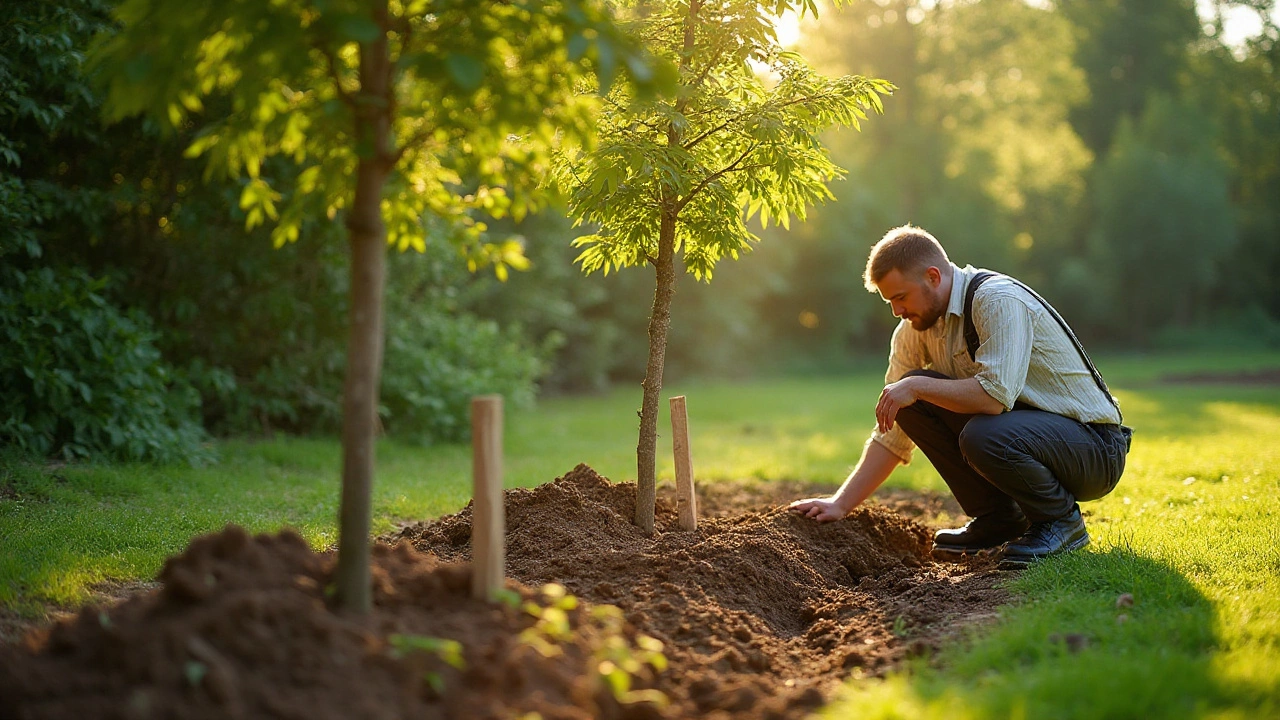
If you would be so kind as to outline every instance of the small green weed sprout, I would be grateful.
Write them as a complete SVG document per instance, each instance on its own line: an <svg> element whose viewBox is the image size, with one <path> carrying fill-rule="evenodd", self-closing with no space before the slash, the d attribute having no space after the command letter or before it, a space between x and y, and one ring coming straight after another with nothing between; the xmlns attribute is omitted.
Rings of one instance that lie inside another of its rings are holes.
<svg viewBox="0 0 1280 720"><path fill-rule="evenodd" d="M405 657L415 652L425 652L434 655L450 666L458 670L464 670L466 666L461 643L455 640L425 636L398 634L393 634L388 639L391 646L391 655L397 659ZM439 673L429 671L424 674L424 679L436 694L442 694L444 690L444 682Z"/></svg>
<svg viewBox="0 0 1280 720"><path fill-rule="evenodd" d="M611 604L592 607L587 619L599 632L590 636L593 643L590 662L594 681L603 685L620 704L650 702L664 708L670 700L659 690L632 690L633 679L647 665L659 673L667 669L667 660L663 652L663 643L646 635L637 635L633 644L624 633L625 620L621 610ZM537 619L536 624L522 633L519 639L546 657L553 657L563 652L559 644L573 637L569 613L579 607L579 601L559 584L551 583L540 589L548 604L544 606L534 602L525 602L523 610Z"/></svg>
<svg viewBox="0 0 1280 720"><path fill-rule="evenodd" d="M492 599L514 610L520 608L522 599L519 593L507 588L500 588L492 592Z"/></svg>
<svg viewBox="0 0 1280 720"><path fill-rule="evenodd" d="M558 644L567 640L573 635L568 613L578 607L578 600L574 595L569 595L563 586L556 583L548 583L541 588L542 595L550 603L544 607L531 601L525 603L523 608L526 613L537 619L535 625L522 632L519 638L522 642L532 647L545 657L553 657L563 652Z"/></svg>
<svg viewBox="0 0 1280 720"><path fill-rule="evenodd" d="M200 662L192 660L187 662L184 666L184 675L190 686L194 687L198 686L207 674L208 670L207 666Z"/></svg>
<svg viewBox="0 0 1280 720"><path fill-rule="evenodd" d="M891 631L894 636L901 638L905 637L908 633L906 623L906 619L901 615L897 615L894 620Z"/></svg>
<svg viewBox="0 0 1280 720"><path fill-rule="evenodd" d="M631 690L632 678L640 673L646 665L661 673L668 667L662 642L650 636L637 634L634 646L623 635L624 618L621 610L612 604L593 607L590 616L601 626L603 640L593 653L593 660L598 680L604 682L619 703L626 704L649 702L659 707L665 707L669 699L657 689Z"/></svg>

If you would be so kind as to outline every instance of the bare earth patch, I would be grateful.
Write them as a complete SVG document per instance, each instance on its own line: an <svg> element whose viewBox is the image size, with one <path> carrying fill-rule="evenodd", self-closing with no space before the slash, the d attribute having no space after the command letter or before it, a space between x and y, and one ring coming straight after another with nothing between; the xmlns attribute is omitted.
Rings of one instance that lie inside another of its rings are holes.
<svg viewBox="0 0 1280 720"><path fill-rule="evenodd" d="M24 614L8 608L0 608L0 645L17 643L28 633L74 617L80 609L49 605L36 614ZM90 597L86 605L98 607L107 607L159 588L161 583L153 581L133 581L129 582L107 581L95 585L90 588Z"/></svg>
<svg viewBox="0 0 1280 720"><path fill-rule="evenodd" d="M375 607L372 617L357 622L329 611L325 591L334 568L332 555L312 553L295 534L250 537L237 528L196 539L182 556L169 559L157 588L34 631L20 644L0 647L0 691L21 718L70 718L86 714L128 717L516 717L536 711L544 718L801 717L826 701L847 676L882 674L909 656L927 654L958 630L987 620L1008 597L998 586L1003 576L981 560L969 565L935 563L929 556L931 530L917 520L959 514L953 503L938 496L891 493L840 522L821 525L785 512L785 501L822 491L802 484L720 483L702 488L703 517L696 533L679 531L670 492L660 493L656 534L648 538L631 524L636 487L610 483L583 464L551 484L506 492L508 587L527 601L550 603L536 588L557 582L585 602L567 613L572 635L555 639L556 653L529 640L537 619L517 606L472 603L468 598L471 507L438 520L411 525L377 544L374 561ZM634 688L659 690L670 702L618 702L598 678L599 664L616 637L635 644L639 633L661 640L670 667L636 671ZM396 634L458 640L465 662L457 669L432 652L397 653ZM609 628L591 612L600 603L619 607L624 622Z"/></svg>

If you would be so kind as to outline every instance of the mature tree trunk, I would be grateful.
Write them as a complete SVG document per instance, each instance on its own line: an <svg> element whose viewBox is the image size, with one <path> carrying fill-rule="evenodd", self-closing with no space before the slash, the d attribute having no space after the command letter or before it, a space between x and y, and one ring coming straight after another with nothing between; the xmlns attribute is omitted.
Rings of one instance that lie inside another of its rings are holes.
<svg viewBox="0 0 1280 720"><path fill-rule="evenodd" d="M658 256L655 268L655 293L649 325L649 350L646 376L643 382L643 398L637 455L637 491L635 524L648 534L654 533L656 494L656 454L657 424L667 341L671 315L670 310L674 293L675 280L674 253L676 216L674 212L664 212L660 227Z"/></svg>
<svg viewBox="0 0 1280 720"><path fill-rule="evenodd" d="M338 608L357 615L367 615L371 609L370 549L371 507L377 405L383 354L383 303L386 261L386 230L381 217L381 199L390 168L390 103L375 101L389 98L391 66L385 34L361 48L359 96L375 99L356 103L356 135L371 149L359 159L353 203L346 221L351 249L350 326L343 400L343 466L336 587ZM386 23L386 2L375 8L375 19Z"/></svg>

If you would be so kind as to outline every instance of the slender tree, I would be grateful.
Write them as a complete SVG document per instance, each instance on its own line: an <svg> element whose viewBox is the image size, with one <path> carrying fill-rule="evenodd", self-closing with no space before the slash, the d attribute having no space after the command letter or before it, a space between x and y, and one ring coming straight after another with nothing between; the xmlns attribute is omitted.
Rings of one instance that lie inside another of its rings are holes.
<svg viewBox="0 0 1280 720"><path fill-rule="evenodd" d="M746 223L754 216L765 226L772 220L787 226L792 215L804 219L808 206L831 197L826 184L843 173L830 159L818 135L832 126L858 126L870 111L882 112L881 95L893 91L890 83L854 75L831 80L814 72L799 54L780 48L772 20L786 12L817 13L813 0L779 0L762 5L758 0L665 0L639 3L632 7L634 30L647 47L679 68L678 94L671 101L639 98L621 86L609 92L600 121L598 147L564 155L558 174L575 220L599 225L599 232L576 239L581 267L587 273L646 264L655 268L655 290L648 330L649 344L637 454L638 496L635 523L650 534L654 526L657 418L678 255L698 280L710 281L716 263L725 256L736 258L758 240Z"/></svg>
<svg viewBox="0 0 1280 720"><path fill-rule="evenodd" d="M370 610L369 545L376 412L383 345L383 295L387 244L422 249L429 220L452 229L472 266L491 261L499 274L523 261L516 245L485 242L484 225L472 219L471 211L521 216L537 198L532 192L556 141L589 138L594 100L573 92L575 82L594 65L605 89L620 71L647 87L656 76L644 53L618 30L605 4L592 0L512 0L504 3L461 0L274 0L270 2L187 3L180 0L124 0L116 15L122 29L103 38L94 55L104 77L110 119L145 113L177 127L193 122L202 128L188 155L207 157L208 172L246 178L240 200L248 228L272 219L276 246L297 239L303 218L325 216L345 223L351 255L351 311L343 410L343 460L337 584L337 606L360 615ZM288 198L274 187L267 168L283 165L297 171ZM293 161L266 166L272 155ZM203 112L208 98L210 107L227 108L227 112Z"/></svg>

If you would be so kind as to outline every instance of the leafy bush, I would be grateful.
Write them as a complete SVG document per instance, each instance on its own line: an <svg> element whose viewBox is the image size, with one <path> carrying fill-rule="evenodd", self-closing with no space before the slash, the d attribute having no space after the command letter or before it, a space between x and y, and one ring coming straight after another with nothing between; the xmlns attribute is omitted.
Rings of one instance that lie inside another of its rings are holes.
<svg viewBox="0 0 1280 720"><path fill-rule="evenodd" d="M151 311L163 333L161 351L184 371L201 395L204 425L215 434L332 433L341 429L341 399L345 368L347 297L346 255L340 243L320 233L276 250L265 237L225 229L218 237L175 222L183 240L137 243L132 249L139 264L154 271L134 273L127 295ZM548 352L525 341L516 323L487 320L457 304L455 288L469 278L454 249L442 242L430 245L425 254L412 252L389 257L385 364L382 375L380 416L388 433L423 443L458 441L468 438L470 396L501 392L514 407L532 403Z"/></svg>
<svg viewBox="0 0 1280 720"><path fill-rule="evenodd" d="M117 459L158 461L201 460L209 454L200 446L205 433L192 417L199 398L186 384L174 381L172 371L161 361L149 319L138 312L125 313L108 303L101 292L105 283L78 269L58 270L46 267L27 272L10 267L0 270L0 333L5 351L0 354L0 443L40 455L58 455L70 459L102 455Z"/></svg>
<svg viewBox="0 0 1280 720"><path fill-rule="evenodd" d="M213 231L188 227L188 222L215 214L190 202L182 210L196 216L176 225L175 241L138 243L130 250L135 263L153 271L136 274L127 297L148 310L163 333L161 349L167 359L186 370L202 397L203 420L207 430L218 435L331 432L340 428L347 299L347 277L342 248L321 237L275 250L263 233L244 234L236 228L206 223ZM111 262L127 262L130 256L123 253Z"/></svg>
<svg viewBox="0 0 1280 720"><path fill-rule="evenodd" d="M469 406L472 396L499 393L514 407L527 407L534 402L538 381L546 372L547 359L554 345L547 344L541 349L531 346L518 326L501 327L496 321L453 310L447 296L431 279L410 271L430 261L430 257L406 256L393 258L393 264L401 264L400 273L392 272L391 292L387 312L385 364L382 377L380 414L388 433L425 443L462 441L470 437ZM406 278L418 276L420 285L406 283Z"/></svg>

